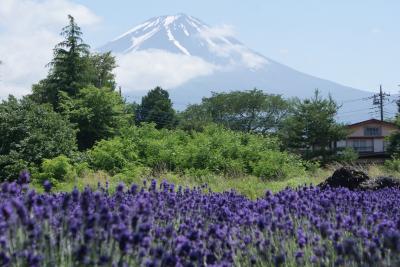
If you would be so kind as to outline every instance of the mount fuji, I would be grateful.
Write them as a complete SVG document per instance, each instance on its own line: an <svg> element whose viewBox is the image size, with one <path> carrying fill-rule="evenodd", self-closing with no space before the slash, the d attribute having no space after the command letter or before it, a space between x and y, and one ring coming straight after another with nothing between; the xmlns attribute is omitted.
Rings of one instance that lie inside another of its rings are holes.
<svg viewBox="0 0 400 267"><path fill-rule="evenodd" d="M266 57L254 51L235 39L229 27L211 27L198 19L184 14L178 14L173 16L163 16L152 18L137 26L97 49L99 52L112 51L116 56L119 67L116 73L117 81L122 87L125 95L138 101L150 89L158 85L169 90L172 99L176 107L182 110L187 104L200 102L202 98L210 96L212 92L217 92L235 90L261 89L268 93L280 94L286 97L296 97L303 98L313 96L316 88L325 96L331 95L342 106L339 112L338 120L349 122L371 118L370 102L363 101L373 93L346 86L300 72Z"/></svg>

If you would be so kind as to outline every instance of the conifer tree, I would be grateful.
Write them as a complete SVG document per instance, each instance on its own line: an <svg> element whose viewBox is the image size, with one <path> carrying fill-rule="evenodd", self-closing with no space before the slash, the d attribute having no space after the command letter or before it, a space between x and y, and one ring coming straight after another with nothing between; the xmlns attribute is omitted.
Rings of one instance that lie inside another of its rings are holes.
<svg viewBox="0 0 400 267"><path fill-rule="evenodd" d="M172 128L176 126L176 114L174 109L173 109L171 100L170 100L168 92L160 87L157 87L150 91L149 91L147 95L142 98L142 101L138 108L136 112L136 123L147 122L152 122L156 123L156 128Z"/></svg>
<svg viewBox="0 0 400 267"><path fill-rule="evenodd" d="M88 63L89 65L89 46L83 42L81 29L76 23L74 18L70 15L68 15L69 24L63 28L61 34L65 39L54 47L54 58L48 65L51 67L47 78L41 81L37 84L33 86L33 99L40 103L51 103L54 108L58 109L59 103L60 92L64 92L69 96L73 97L77 95L79 91L79 89L89 84Z"/></svg>
<svg viewBox="0 0 400 267"><path fill-rule="evenodd" d="M337 114L339 107L335 101L331 97L327 98L322 98L316 89L314 97L295 102L291 114L284 120L282 128L279 133L285 147L291 150L302 153L306 159L318 159L325 163L335 152L334 143L339 140L344 139L347 133L346 129L343 125L336 122L335 117Z"/></svg>

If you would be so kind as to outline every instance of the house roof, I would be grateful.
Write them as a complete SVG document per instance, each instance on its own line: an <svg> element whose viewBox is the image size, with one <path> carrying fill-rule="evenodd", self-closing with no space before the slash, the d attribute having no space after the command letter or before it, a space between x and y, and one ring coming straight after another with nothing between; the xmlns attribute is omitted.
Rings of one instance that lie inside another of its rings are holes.
<svg viewBox="0 0 400 267"><path fill-rule="evenodd" d="M396 128L398 128L397 125L391 122L388 122L375 119L371 119L367 120L359 122L352 124L346 126L349 127L354 127L363 125L367 124L371 124L371 123L384 125Z"/></svg>

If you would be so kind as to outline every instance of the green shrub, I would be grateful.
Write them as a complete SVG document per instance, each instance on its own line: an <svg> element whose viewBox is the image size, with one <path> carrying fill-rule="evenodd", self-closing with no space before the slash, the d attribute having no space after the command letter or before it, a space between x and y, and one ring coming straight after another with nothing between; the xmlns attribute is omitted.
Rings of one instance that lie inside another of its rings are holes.
<svg viewBox="0 0 400 267"><path fill-rule="evenodd" d="M291 176L297 176L305 174L305 168L300 159L293 155L288 154L283 152L275 151L269 151L269 153L263 153L262 158L258 161L254 163L254 174L259 177L266 180L276 180L283 179L287 178Z"/></svg>
<svg viewBox="0 0 400 267"><path fill-rule="evenodd" d="M357 152L352 148L350 147L346 147L346 148L342 150L337 152L336 161L343 163L347 163L349 164L353 163L357 160L359 156Z"/></svg>
<svg viewBox="0 0 400 267"><path fill-rule="evenodd" d="M53 182L64 182L73 181L77 174L74 166L70 163L70 159L63 155L62 155L52 159L45 159L41 165L39 174L34 174L34 178L36 178L40 181L49 180Z"/></svg>
<svg viewBox="0 0 400 267"><path fill-rule="evenodd" d="M187 132L179 130L156 129L154 124L142 124L141 127L131 127L123 130L121 136L108 140L103 140L96 144L88 153L90 166L97 170L105 170L113 175L135 169L140 166L151 168L154 173L161 173L167 171L189 174L196 176L202 176L210 173L234 177L250 174L261 176L267 179L280 179L305 171L304 163L297 157L279 150L280 144L277 138L268 136L231 131L215 125L206 126L202 132Z"/></svg>
<svg viewBox="0 0 400 267"><path fill-rule="evenodd" d="M303 166L304 166L306 171L312 174L315 174L320 168L321 167L320 162L316 161L303 161Z"/></svg>
<svg viewBox="0 0 400 267"><path fill-rule="evenodd" d="M134 183L139 184L141 183L141 178L150 174L150 172L149 168L144 167L135 165L129 165L131 166L127 166L114 176L113 175L113 179L118 181L123 182L126 184L130 184Z"/></svg>
<svg viewBox="0 0 400 267"><path fill-rule="evenodd" d="M135 145L127 140L118 137L110 140L103 140L97 143L88 153L89 160L90 166L97 170L104 170L109 172L115 174L119 172L123 169L129 164L136 162L138 158Z"/></svg>
<svg viewBox="0 0 400 267"><path fill-rule="evenodd" d="M384 166L387 170L396 172L400 172L400 158L393 158L390 160L386 160L384 164Z"/></svg>
<svg viewBox="0 0 400 267"><path fill-rule="evenodd" d="M0 169L1 167L0 176L0 181L9 180L15 179L20 172L22 170L27 169L31 171L30 164L24 160L19 158L19 154L14 151L7 155L0 155Z"/></svg>

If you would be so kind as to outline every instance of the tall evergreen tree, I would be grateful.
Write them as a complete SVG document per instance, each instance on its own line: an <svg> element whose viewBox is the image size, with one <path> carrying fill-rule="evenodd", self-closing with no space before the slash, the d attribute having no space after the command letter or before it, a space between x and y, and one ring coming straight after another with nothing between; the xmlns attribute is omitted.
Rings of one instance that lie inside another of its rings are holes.
<svg viewBox="0 0 400 267"><path fill-rule="evenodd" d="M136 123L147 122L155 122L157 129L164 128L171 128L175 127L177 122L175 110L173 109L171 100L170 100L168 92L160 87L156 87L156 88L148 92L148 94L142 98L142 101L138 108L136 112Z"/></svg>
<svg viewBox="0 0 400 267"><path fill-rule="evenodd" d="M68 15L69 23L66 27L63 28L61 34L65 39L54 47L54 58L48 65L51 67L47 78L41 81L37 84L33 86L33 99L40 103L50 103L57 109L59 106L59 100L60 92L65 92L69 96L73 97L78 95L79 89L89 84L88 66L89 62L88 58L89 54L89 46L83 42L81 29L76 23L74 19L71 15Z"/></svg>

